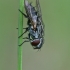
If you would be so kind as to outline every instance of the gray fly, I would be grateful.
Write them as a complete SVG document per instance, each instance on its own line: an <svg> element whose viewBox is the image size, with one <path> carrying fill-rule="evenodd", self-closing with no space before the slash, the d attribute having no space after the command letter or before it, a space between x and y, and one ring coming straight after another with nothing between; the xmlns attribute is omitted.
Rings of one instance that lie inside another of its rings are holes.
<svg viewBox="0 0 70 70"><path fill-rule="evenodd" d="M41 10L39 0L36 0L36 8L32 6L32 3L30 3L26 0L24 0L24 5L26 13L25 15L21 10L19 10L25 17L26 18L28 19L27 23L28 27L22 29L25 29L25 32L17 38L21 38L19 37L23 36L23 34L26 34L24 33L29 32L28 35L29 36L22 39L26 39L22 44L18 45L20 46L24 43L26 42L30 42L33 47L33 49L41 49L42 45L43 47L44 39L44 26L42 18Z"/></svg>

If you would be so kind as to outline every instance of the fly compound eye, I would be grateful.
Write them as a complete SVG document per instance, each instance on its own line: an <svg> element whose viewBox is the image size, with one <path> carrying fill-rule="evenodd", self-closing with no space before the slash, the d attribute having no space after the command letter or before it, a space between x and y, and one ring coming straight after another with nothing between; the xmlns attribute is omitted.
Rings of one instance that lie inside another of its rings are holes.
<svg viewBox="0 0 70 70"><path fill-rule="evenodd" d="M40 40L38 39L34 39L36 40L31 41L31 45L33 46L37 46L40 42Z"/></svg>

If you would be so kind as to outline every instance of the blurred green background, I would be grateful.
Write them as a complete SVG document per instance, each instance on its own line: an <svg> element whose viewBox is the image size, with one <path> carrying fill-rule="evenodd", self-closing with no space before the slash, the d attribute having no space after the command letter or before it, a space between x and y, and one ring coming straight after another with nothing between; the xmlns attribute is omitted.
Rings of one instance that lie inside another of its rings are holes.
<svg viewBox="0 0 70 70"><path fill-rule="evenodd" d="M41 47L41 51L33 50L32 46L28 43L23 44L23 70L70 70L70 0L40 0L40 3L42 11L43 19L45 26L45 42L42 48ZM18 1L16 0L9 0L3 1L5 0L0 0L0 70L17 70L17 54L18 38L18 32L16 28L18 27L18 16L19 10L18 12L19 4L19 0ZM28 20L24 18L24 27L26 27L26 20ZM33 5L35 6L35 0L30 0L28 1L33 1ZM24 36L27 35L26 33Z"/></svg>

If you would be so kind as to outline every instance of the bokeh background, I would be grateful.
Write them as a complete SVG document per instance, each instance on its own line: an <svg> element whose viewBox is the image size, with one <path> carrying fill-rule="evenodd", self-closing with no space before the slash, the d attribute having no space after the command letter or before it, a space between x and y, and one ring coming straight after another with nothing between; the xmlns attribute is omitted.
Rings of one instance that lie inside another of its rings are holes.
<svg viewBox="0 0 70 70"><path fill-rule="evenodd" d="M45 26L45 42L42 48L41 47L41 51L33 50L32 46L28 43L23 44L23 70L70 70L70 0L40 0L40 3L42 11L43 19ZM18 32L16 28L18 27L18 16L19 10L18 12L19 4L19 0L18 1L16 0L0 0L0 70L17 70L17 54L18 38ZM23 24L25 28L26 25L26 20L28 20L24 18L24 22ZM35 0L30 0L28 1L32 1L34 6L35 6ZM26 33L25 36L27 35Z"/></svg>

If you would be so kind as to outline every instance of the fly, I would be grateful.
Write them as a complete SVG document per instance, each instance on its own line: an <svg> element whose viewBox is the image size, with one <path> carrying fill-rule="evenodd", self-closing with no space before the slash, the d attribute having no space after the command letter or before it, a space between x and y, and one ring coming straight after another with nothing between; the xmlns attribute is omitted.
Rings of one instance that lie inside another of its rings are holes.
<svg viewBox="0 0 70 70"><path fill-rule="evenodd" d="M27 42L31 42L30 43L33 47L35 49L41 49L42 46L44 42L44 27L42 17L41 10L39 2L39 0L36 0L36 10L35 7L33 7L31 3L30 3L26 0L24 0L24 5L26 13L25 15L21 10L19 10L25 17L26 18L28 19L27 23L28 27L22 29L25 29L25 32L17 38L21 38L19 37L23 36L23 34L26 34L24 33L29 32L28 35L29 36L22 39L28 39L26 40L21 44L19 45L20 47L23 43Z"/></svg>

